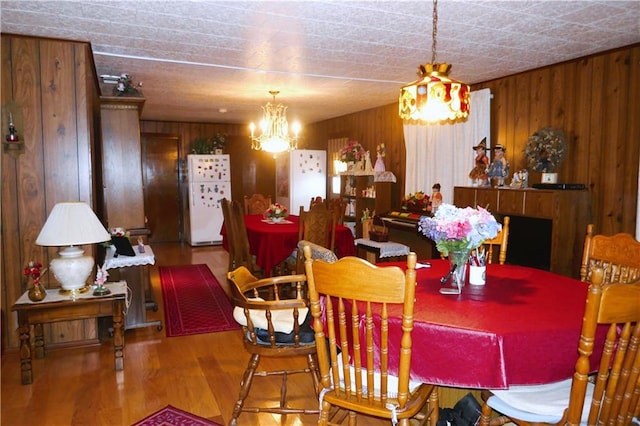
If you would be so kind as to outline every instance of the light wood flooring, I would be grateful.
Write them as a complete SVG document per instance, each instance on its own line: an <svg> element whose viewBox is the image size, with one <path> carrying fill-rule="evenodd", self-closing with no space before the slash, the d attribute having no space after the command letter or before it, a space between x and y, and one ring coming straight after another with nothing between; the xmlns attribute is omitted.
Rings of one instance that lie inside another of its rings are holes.
<svg viewBox="0 0 640 426"><path fill-rule="evenodd" d="M238 393L241 378L249 358L242 345L241 332L234 331L168 338L154 327L127 330L125 334L125 371L114 371L112 341L107 337L99 347L77 348L48 351L46 358L33 360L34 384L21 386L19 354L17 350L6 350L1 359L1 412L0 423L4 426L23 425L131 425L165 406L170 405L222 424L228 424ZM152 244L157 263L151 269L151 278L154 295L159 307L158 312L148 311L148 320L164 319L162 296L157 266L188 264L207 264L226 291L227 253L219 246L192 248L188 245L169 243ZM316 423L316 416L243 413L239 418L238 425L311 425ZM249 397L251 404L267 406L278 404L280 379L256 377ZM288 398L292 404L315 407L317 403L308 375L293 375L288 382ZM295 360L261 360L261 367L278 369L281 362L305 364L305 359ZM441 390L441 406L450 406L464 394L460 389L448 398ZM378 419L360 418L360 425L386 425L389 423Z"/></svg>

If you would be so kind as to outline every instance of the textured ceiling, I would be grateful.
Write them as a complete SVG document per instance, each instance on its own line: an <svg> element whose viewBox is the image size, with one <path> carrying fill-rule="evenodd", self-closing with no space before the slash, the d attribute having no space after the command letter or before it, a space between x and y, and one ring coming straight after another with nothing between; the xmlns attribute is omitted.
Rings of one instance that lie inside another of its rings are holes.
<svg viewBox="0 0 640 426"><path fill-rule="evenodd" d="M130 74L135 82L141 82L145 100L142 119L200 122L246 122L260 119L262 105L270 100L269 90L280 90L278 100L287 105L289 122L296 118L304 124L396 102L400 86L416 79L417 65L431 61L433 3L429 1L137 1L0 1L1 32L91 42L98 74ZM640 1L551 1L439 0L438 7L437 61L452 63L451 76L468 83L476 83L640 42ZM103 94L110 95L113 86L103 86Z"/></svg>

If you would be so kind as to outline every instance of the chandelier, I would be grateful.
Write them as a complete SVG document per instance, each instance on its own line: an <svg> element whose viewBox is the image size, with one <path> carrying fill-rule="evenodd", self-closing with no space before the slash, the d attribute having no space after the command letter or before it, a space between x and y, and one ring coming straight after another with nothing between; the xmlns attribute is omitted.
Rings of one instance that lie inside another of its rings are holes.
<svg viewBox="0 0 640 426"><path fill-rule="evenodd" d="M437 32L437 0L433 0L432 52L432 58L431 63L418 66L418 73L419 79L402 87L399 99L399 115L404 120L428 124L452 122L465 119L469 116L470 102L470 86L448 77L451 65L446 63L436 63Z"/></svg>
<svg viewBox="0 0 640 426"><path fill-rule="evenodd" d="M275 98L279 91L269 91L273 98L273 102L269 102L263 107L264 115L260 123L261 134L257 136L254 134L256 127L253 122L249 125L251 133L252 149L265 151L274 154L295 149L297 149L298 134L300 130L300 124L296 122L292 124L293 135L289 134L288 123L286 117L286 111L287 107L282 104L276 103Z"/></svg>

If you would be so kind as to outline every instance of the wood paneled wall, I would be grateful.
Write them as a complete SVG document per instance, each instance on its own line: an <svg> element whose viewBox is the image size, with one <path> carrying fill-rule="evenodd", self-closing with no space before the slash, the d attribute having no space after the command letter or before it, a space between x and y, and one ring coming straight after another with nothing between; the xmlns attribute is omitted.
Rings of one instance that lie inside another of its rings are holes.
<svg viewBox="0 0 640 426"><path fill-rule="evenodd" d="M475 85L472 90L489 88L493 95L491 106L491 140L507 147L506 155L513 171L525 168L524 150L528 137L538 129L549 126L561 128L567 136L568 156L559 169L559 182L585 184L592 194L592 210L584 212L596 226L597 232L607 234L622 232L635 234L640 150L640 78L640 44ZM397 183L392 186L391 196L398 207L404 194L405 150L402 123L397 112L397 103L383 106L304 126L302 148L325 149L329 139L346 137L357 140L375 156L376 145L384 142L386 147L385 167L396 174ZM274 162L267 153L250 151L246 125L220 124L202 124L146 121L141 126L142 132L178 134L182 139L181 159L188 153L190 142L198 136L208 136L218 132L228 134L230 142L226 151L232 155L233 198L256 192L270 194L274 192ZM530 184L540 182L540 173L531 172Z"/></svg>
<svg viewBox="0 0 640 426"><path fill-rule="evenodd" d="M487 82L473 86L472 90L489 88L493 95L491 106L491 140L507 147L506 155L513 171L525 168L524 150L528 137L541 128L549 126L561 128L567 136L568 156L559 169L559 183L584 183L591 192L592 210L584 212L595 225L596 232L607 234L626 232L635 235L640 149L640 44L628 47ZM318 141L345 136L359 141L365 148L375 152L375 145L384 141L387 149L386 167L395 173L399 180L392 193L398 207L404 190L405 159L406 154L401 122L395 104L356 113L307 126L308 137ZM530 173L530 184L540 182L540 173Z"/></svg>
<svg viewBox="0 0 640 426"><path fill-rule="evenodd" d="M25 146L25 152L16 159L3 152L1 162L2 184L2 241L1 256L3 330L4 342L15 347L18 342L14 316L10 312L11 306L26 289L28 283L21 271L31 259L47 266L50 257L56 256L57 249L37 246L35 241L49 213L56 203L64 201L84 201L93 206L95 193L93 162L98 115L97 82L91 50L89 44L6 35L1 36L2 50L2 107L11 102L18 107L21 119L17 131ZM47 342L57 343L97 338L94 320L59 323L45 329ZM59 287L50 274L46 274L41 281L48 287ZM95 248L88 246L84 248L90 252Z"/></svg>

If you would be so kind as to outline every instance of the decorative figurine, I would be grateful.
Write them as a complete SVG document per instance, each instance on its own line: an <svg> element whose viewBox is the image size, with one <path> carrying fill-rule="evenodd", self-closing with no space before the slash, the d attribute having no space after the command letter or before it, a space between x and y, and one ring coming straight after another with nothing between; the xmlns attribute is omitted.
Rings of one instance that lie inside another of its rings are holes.
<svg viewBox="0 0 640 426"><path fill-rule="evenodd" d="M509 164L504 155L505 153L505 149L502 145L498 144L492 148L494 152L494 158L488 170L488 175L492 182L493 186L498 187L504 186L505 182L505 178L508 176L509 168Z"/></svg>
<svg viewBox="0 0 640 426"><path fill-rule="evenodd" d="M364 158L364 171L368 173L372 173L374 171L370 155L370 151L367 150L365 153Z"/></svg>
<svg viewBox="0 0 640 426"><path fill-rule="evenodd" d="M107 295L112 292L107 288L104 285L109 275L103 264L103 267L98 267L96 277L95 284L96 286L93 293L94 296L100 296Z"/></svg>
<svg viewBox="0 0 640 426"><path fill-rule="evenodd" d="M510 186L512 188L527 188L528 186L528 171L525 169L521 169L521 170L514 172Z"/></svg>
<svg viewBox="0 0 640 426"><path fill-rule="evenodd" d="M384 143L382 143L377 146L377 159L375 163L374 170L377 173L385 172L386 170L385 164L384 162L384 158L386 155L386 149Z"/></svg>
<svg viewBox="0 0 640 426"><path fill-rule="evenodd" d="M444 200L440 191L441 190L441 186L438 182L432 186L431 205L431 210L432 214L435 214L437 210Z"/></svg>
<svg viewBox="0 0 640 426"><path fill-rule="evenodd" d="M469 176L473 182L473 186L486 186L488 183L488 176L487 171L489 163L489 160L486 154L487 145L486 147L486 137L476 146L472 148L476 151L475 163L474 168L470 171Z"/></svg>

